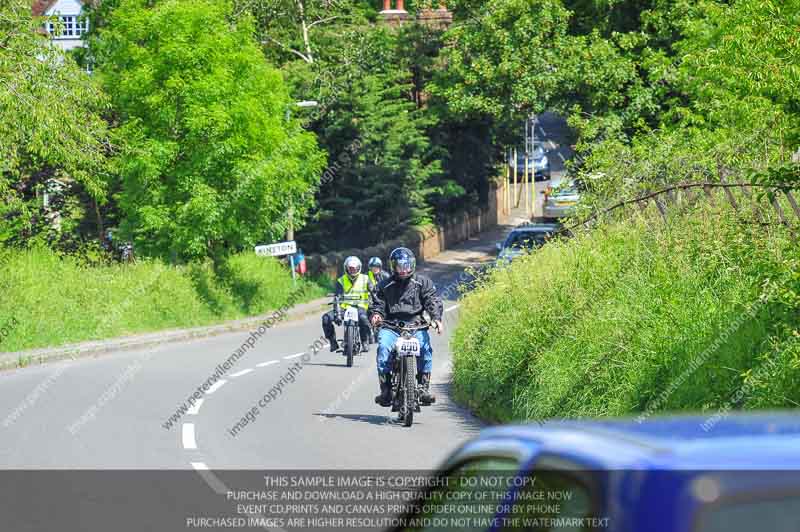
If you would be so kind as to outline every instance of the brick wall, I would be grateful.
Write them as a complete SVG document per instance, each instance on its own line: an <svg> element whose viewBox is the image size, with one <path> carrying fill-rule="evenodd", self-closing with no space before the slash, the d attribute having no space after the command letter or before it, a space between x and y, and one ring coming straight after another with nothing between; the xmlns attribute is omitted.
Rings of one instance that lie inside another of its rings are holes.
<svg viewBox="0 0 800 532"><path fill-rule="evenodd" d="M502 209L503 205L504 183L490 188L487 208L463 212L450 219L447 224L420 229L414 228L397 238L365 249L347 249L320 255L308 255L306 259L309 272L315 275L320 274L335 278L341 275L341 265L346 257L352 255L358 256L365 265L371 256L378 256L386 263L392 250L398 247L406 247L412 250L420 262L434 257L443 251L481 232L506 222L509 214Z"/></svg>

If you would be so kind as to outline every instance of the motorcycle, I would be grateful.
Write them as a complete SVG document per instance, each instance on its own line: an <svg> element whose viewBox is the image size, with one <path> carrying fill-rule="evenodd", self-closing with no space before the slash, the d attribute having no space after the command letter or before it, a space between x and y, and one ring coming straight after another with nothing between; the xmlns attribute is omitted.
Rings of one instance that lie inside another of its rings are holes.
<svg viewBox="0 0 800 532"><path fill-rule="evenodd" d="M333 305L334 321L337 325L344 325L344 337L342 341L343 353L346 358L347 367L352 367L354 356L361 353L362 347L359 325L359 321L358 308L352 304L343 309L341 304L344 301L362 302L361 298L344 296L334 296L333 301L329 304Z"/></svg>
<svg viewBox="0 0 800 532"><path fill-rule="evenodd" d="M419 400L421 383L418 382L417 369L417 360L421 355L421 345L419 341L414 335L418 330L425 330L430 327L430 323L424 322L418 325L410 325L400 321L383 320L381 326L395 331L400 335L394 345L390 356L393 361L392 368L392 385L393 397L392 412L398 412L398 422L409 428L413 423L414 413L421 411L421 404Z"/></svg>

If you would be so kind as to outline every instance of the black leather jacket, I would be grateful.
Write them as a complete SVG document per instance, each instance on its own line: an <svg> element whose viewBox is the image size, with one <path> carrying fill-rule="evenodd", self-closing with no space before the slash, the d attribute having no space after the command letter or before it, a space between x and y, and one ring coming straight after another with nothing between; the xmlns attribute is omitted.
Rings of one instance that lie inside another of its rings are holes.
<svg viewBox="0 0 800 532"><path fill-rule="evenodd" d="M409 323L415 323L421 320L423 311L427 311L430 315L432 320L441 320L443 312L443 303L436 291L433 281L425 276L415 274L405 280L397 280L393 276L378 283L372 295L368 312L369 315L378 314L385 319L403 321Z"/></svg>

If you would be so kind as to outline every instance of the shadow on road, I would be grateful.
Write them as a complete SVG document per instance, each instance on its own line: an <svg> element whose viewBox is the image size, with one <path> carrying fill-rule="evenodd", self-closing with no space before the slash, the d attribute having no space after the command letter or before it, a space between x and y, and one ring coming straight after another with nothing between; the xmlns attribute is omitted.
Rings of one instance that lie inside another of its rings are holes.
<svg viewBox="0 0 800 532"><path fill-rule="evenodd" d="M304 366L315 366L330 367L350 369L362 367L355 364L355 361L353 368L348 368L344 360L340 363L305 363Z"/></svg>
<svg viewBox="0 0 800 532"><path fill-rule="evenodd" d="M451 382L445 383L431 383L431 390L437 398L437 402L433 405L426 407L444 412L452 416L460 428L469 434L477 434L481 429L485 427L485 423L476 417L467 409L457 404L453 395Z"/></svg>
<svg viewBox="0 0 800 532"><path fill-rule="evenodd" d="M361 414L346 414L324 413L318 412L313 415L323 417L327 419L343 419L351 421L355 421L375 425L391 425L396 424L393 417L389 416L384 416Z"/></svg>

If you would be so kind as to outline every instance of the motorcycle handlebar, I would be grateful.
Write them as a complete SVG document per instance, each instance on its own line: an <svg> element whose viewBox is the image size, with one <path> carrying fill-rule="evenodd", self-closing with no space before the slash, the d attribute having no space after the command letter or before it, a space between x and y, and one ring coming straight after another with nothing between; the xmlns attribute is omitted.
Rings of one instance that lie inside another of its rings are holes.
<svg viewBox="0 0 800 532"><path fill-rule="evenodd" d="M336 301L356 301L360 302L364 301L361 297L357 296L337 296L335 295L331 297L333 297L333 301L332 301L327 304L331 304Z"/></svg>
<svg viewBox="0 0 800 532"><path fill-rule="evenodd" d="M409 325L404 322L400 321L400 322L389 320L382 320L379 325L398 330L405 330L411 332L422 330L430 328L432 324L426 321L416 325Z"/></svg>

